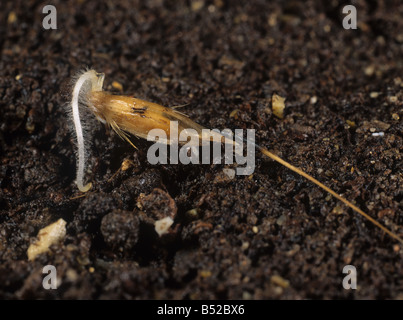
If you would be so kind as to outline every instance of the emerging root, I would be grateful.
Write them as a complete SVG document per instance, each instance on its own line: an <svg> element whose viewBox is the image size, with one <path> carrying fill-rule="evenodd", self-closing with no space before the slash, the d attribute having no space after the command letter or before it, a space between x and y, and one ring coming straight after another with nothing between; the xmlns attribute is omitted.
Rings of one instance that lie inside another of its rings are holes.
<svg viewBox="0 0 403 320"><path fill-rule="evenodd" d="M83 133L83 129L80 118L79 108L79 104L82 103L86 104L87 98L89 93L86 86L84 92L83 87L89 80L91 85L89 91L102 91L102 86L105 75L96 73L94 70L89 70L80 75L76 82L74 86L71 104L73 119L73 121L77 139L77 170L76 183L78 187L81 192L86 192L91 189L92 183L90 182L84 185L84 173L86 158L85 147L85 143Z"/></svg>

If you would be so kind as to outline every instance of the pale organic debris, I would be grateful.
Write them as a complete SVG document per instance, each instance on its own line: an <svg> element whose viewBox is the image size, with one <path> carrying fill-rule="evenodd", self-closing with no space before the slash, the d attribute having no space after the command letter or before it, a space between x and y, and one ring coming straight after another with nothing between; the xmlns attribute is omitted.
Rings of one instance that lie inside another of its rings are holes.
<svg viewBox="0 0 403 320"><path fill-rule="evenodd" d="M121 170L124 171L128 170L133 163L131 160L127 159L126 159L122 162L121 166Z"/></svg>
<svg viewBox="0 0 403 320"><path fill-rule="evenodd" d="M112 83L112 87L117 90L119 91L123 91L123 87L122 84L116 81L113 81Z"/></svg>
<svg viewBox="0 0 403 320"><path fill-rule="evenodd" d="M356 123L355 122L350 120L346 120L346 122L349 126L353 128L356 127Z"/></svg>
<svg viewBox="0 0 403 320"><path fill-rule="evenodd" d="M17 21L17 16L15 12L13 11L11 11L8 16L7 21L8 24L12 24Z"/></svg>
<svg viewBox="0 0 403 320"><path fill-rule="evenodd" d="M375 70L375 66L374 65L371 65L367 66L364 70L365 75L368 76L372 76L374 74Z"/></svg>
<svg viewBox="0 0 403 320"><path fill-rule="evenodd" d="M310 99L310 103L312 104L316 104L318 100L317 96L312 96Z"/></svg>
<svg viewBox="0 0 403 320"><path fill-rule="evenodd" d="M223 172L228 178L232 180L233 179L235 178L235 173L236 173L234 169L225 168L224 167Z"/></svg>
<svg viewBox="0 0 403 320"><path fill-rule="evenodd" d="M155 231L159 234L157 235L161 236L168 232L169 227L170 228L174 221L173 220L171 217L165 217L165 218L158 220L155 223Z"/></svg>
<svg viewBox="0 0 403 320"><path fill-rule="evenodd" d="M270 280L272 283L285 289L289 287L290 284L288 280L285 279L280 276L276 275L273 275Z"/></svg>
<svg viewBox="0 0 403 320"><path fill-rule="evenodd" d="M78 275L76 271L73 269L71 268L66 271L66 275L67 279L71 282L73 282L77 281L78 277Z"/></svg>
<svg viewBox="0 0 403 320"><path fill-rule="evenodd" d="M339 206L334 207L332 211L333 214L339 215L344 213L343 207L338 205Z"/></svg>
<svg viewBox="0 0 403 320"><path fill-rule="evenodd" d="M197 219L199 215L199 210L200 212L199 208L194 208L189 210L185 213L187 217L193 220Z"/></svg>
<svg viewBox="0 0 403 320"><path fill-rule="evenodd" d="M59 220L51 224L44 228L39 231L37 236L38 240L34 243L30 245L27 251L28 259L33 261L36 257L36 256L40 254L48 251L50 246L60 241L65 237L66 233L66 221L60 218Z"/></svg>
<svg viewBox="0 0 403 320"><path fill-rule="evenodd" d="M242 293L242 299L245 300L249 300L253 299L253 297L249 292L245 291Z"/></svg>
<svg viewBox="0 0 403 320"><path fill-rule="evenodd" d="M241 248L242 250L246 250L250 247L250 243L246 241L244 243L243 241Z"/></svg>
<svg viewBox="0 0 403 320"><path fill-rule="evenodd" d="M278 118L283 119L284 115L285 102L285 98L282 97L278 95L274 94L272 97L272 106L273 114L278 117Z"/></svg>
<svg viewBox="0 0 403 320"><path fill-rule="evenodd" d="M398 77L394 79L394 84L398 86L401 85L399 86L403 87L403 82L401 78L399 77Z"/></svg>
<svg viewBox="0 0 403 320"><path fill-rule="evenodd" d="M236 119L236 120L238 119L238 115L239 109L235 109L230 113L230 117Z"/></svg>
<svg viewBox="0 0 403 320"><path fill-rule="evenodd" d="M207 270L201 270L199 273L202 278L207 278L211 277L212 273L211 271Z"/></svg>
<svg viewBox="0 0 403 320"><path fill-rule="evenodd" d="M398 97L396 96L392 96L388 97L389 102L394 103L396 103L398 101Z"/></svg>
<svg viewBox="0 0 403 320"><path fill-rule="evenodd" d="M197 0L199 1L193 1L191 4L191 10L195 12L196 11L200 11L198 10L202 9L205 4L204 1L203 1Z"/></svg>
<svg viewBox="0 0 403 320"><path fill-rule="evenodd" d="M276 26L278 22L277 21L277 14L273 13L271 14L269 14L268 21L267 21L270 27L272 27Z"/></svg>

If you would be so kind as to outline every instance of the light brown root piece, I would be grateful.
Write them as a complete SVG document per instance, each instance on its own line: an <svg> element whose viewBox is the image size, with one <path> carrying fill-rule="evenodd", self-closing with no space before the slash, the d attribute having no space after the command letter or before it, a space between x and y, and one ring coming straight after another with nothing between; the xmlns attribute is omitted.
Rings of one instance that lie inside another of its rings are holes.
<svg viewBox="0 0 403 320"><path fill-rule="evenodd" d="M122 171L125 171L130 168L128 167L134 166L134 165L133 161L129 160L130 159L125 159L122 163L120 168L107 180L109 184L115 177L116 177L118 173Z"/></svg>
<svg viewBox="0 0 403 320"><path fill-rule="evenodd" d="M259 146L261 152L273 160L279 163L298 174L304 177L330 194L361 215L383 231L396 240L403 244L403 239L396 234L391 231L353 204L317 180L300 169L292 165L266 149Z"/></svg>
<svg viewBox="0 0 403 320"><path fill-rule="evenodd" d="M90 192L85 192L87 193L83 193L79 195L69 198L69 200L73 200L81 198L86 197L90 194L92 193Z"/></svg>

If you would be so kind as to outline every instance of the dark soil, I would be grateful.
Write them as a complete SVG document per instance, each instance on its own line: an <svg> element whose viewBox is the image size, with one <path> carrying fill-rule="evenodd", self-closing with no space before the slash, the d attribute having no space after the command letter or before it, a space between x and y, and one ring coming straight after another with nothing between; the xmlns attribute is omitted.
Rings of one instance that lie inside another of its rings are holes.
<svg viewBox="0 0 403 320"><path fill-rule="evenodd" d="M112 81L121 83L124 93L168 106L188 104L180 110L207 128L255 128L257 141L343 195L396 233L403 235L403 133L403 5L401 1L352 1L358 11L358 30L344 30L342 9L349 1L104 1L51 1L57 8L57 30L45 30L42 26L44 1L13 0L0 2L0 161L0 297L10 299L44 298L131 299L262 299L403 298L403 247L380 230L309 182L257 153L255 174L230 179L223 173L224 165L149 165L146 156L149 142L134 139L138 152L99 122L94 129L91 151L91 171L85 178L93 183L93 189L84 197L71 199L80 194L75 184L75 144L65 106L71 96L70 79L79 70L88 66L106 74L105 89L117 93ZM59 219L67 220L67 234L64 241L33 261L27 260L27 250L40 229ZM57 290L42 289L42 267L49 264L55 266L61 283ZM349 263L357 268L358 290L343 290L343 267ZM175 218L170 233L160 238L154 230L154 220L167 214ZM276 118L271 111L271 97L275 93L286 98L285 119ZM117 172L125 158L133 162L129 169ZM384 136L373 136L373 132L384 132Z"/></svg>

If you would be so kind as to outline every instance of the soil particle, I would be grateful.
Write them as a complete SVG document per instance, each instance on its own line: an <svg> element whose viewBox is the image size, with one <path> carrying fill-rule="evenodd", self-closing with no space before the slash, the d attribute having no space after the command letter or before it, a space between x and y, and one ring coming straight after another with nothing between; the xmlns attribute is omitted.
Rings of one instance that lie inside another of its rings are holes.
<svg viewBox="0 0 403 320"><path fill-rule="evenodd" d="M137 214L130 211L114 210L112 212L103 217L101 225L101 231L105 242L114 249L118 249L120 251L130 252L136 244L138 242L140 222Z"/></svg>
<svg viewBox="0 0 403 320"><path fill-rule="evenodd" d="M177 207L175 202L168 193L156 187L150 194L140 194L137 202L137 206L142 210L144 210L147 215L151 217L155 220L160 220L166 217L170 217L174 220L177 212Z"/></svg>

